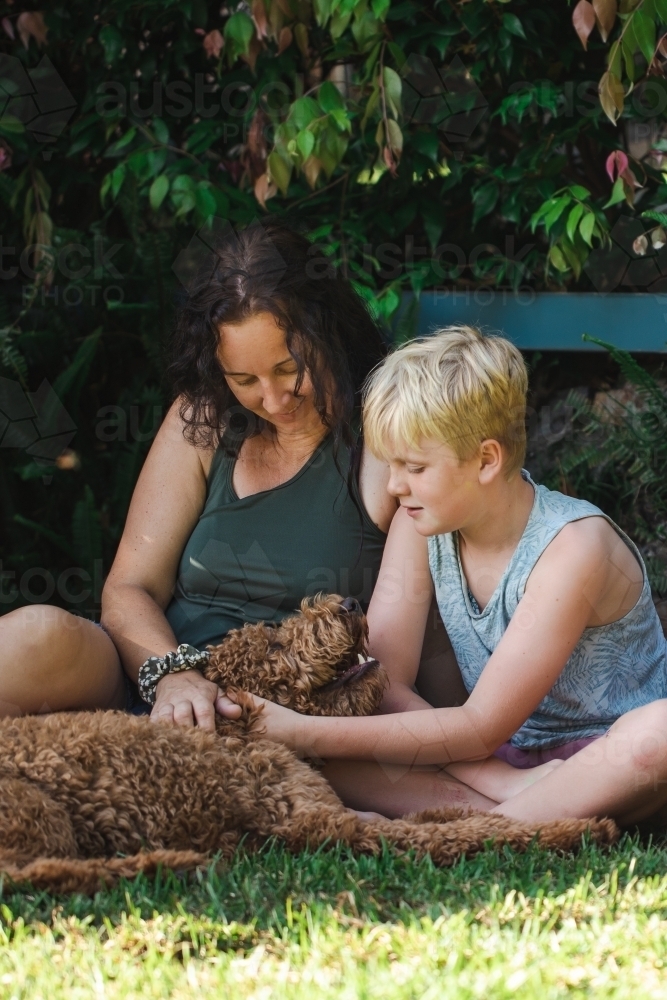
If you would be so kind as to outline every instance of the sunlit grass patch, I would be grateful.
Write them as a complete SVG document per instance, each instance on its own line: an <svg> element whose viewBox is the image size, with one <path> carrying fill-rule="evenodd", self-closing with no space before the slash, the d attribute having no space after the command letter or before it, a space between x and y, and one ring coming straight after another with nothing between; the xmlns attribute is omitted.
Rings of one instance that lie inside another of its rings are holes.
<svg viewBox="0 0 667 1000"><path fill-rule="evenodd" d="M448 869L436 870L430 861L391 856L354 858L341 847L293 857L274 844L255 857L240 852L232 864L185 879L168 872L154 880L142 877L89 899L4 890L0 915L0 998L193 997L210 994L249 998L358 998L401 1000L414 997L477 998L590 996L641 998L667 996L663 964L667 959L667 845L626 837L611 851L586 844L578 854L563 856L534 847L525 854L491 850Z"/></svg>

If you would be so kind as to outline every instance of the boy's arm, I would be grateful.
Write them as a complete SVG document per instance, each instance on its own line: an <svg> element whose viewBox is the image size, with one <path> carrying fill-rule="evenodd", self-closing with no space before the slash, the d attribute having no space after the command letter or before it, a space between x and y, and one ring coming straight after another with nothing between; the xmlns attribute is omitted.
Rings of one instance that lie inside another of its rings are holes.
<svg viewBox="0 0 667 1000"><path fill-rule="evenodd" d="M531 574L524 594L503 638L489 660L471 696L463 707L422 710L362 718L305 717L266 702L262 720L267 737L284 743L302 755L326 758L373 759L379 762L428 765L481 759L491 754L521 726L556 682L604 591L610 565L609 554L598 532L583 531L580 522L567 526L548 547ZM382 640L389 655L393 644L402 649L405 616L397 614L397 632L387 631ZM396 683L401 683L400 670L396 665Z"/></svg>
<svg viewBox="0 0 667 1000"><path fill-rule="evenodd" d="M395 514L389 532L377 581L368 610L369 638L369 654L380 661L387 673L390 682L378 712L391 713L429 709L430 705L413 690L418 671L433 588L428 562L427 540L416 532L410 519L402 508Z"/></svg>

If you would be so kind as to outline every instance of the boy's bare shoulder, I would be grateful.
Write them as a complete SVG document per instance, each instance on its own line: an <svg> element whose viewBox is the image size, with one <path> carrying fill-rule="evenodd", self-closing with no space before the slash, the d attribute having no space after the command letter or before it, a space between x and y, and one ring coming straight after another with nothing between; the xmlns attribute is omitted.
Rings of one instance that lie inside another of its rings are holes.
<svg viewBox="0 0 667 1000"><path fill-rule="evenodd" d="M630 582L643 580L642 569L633 552L609 522L603 516L590 516L566 524L542 553L531 575L538 578L544 574L565 574L571 579L579 575L585 577L594 574L609 578L619 572Z"/></svg>

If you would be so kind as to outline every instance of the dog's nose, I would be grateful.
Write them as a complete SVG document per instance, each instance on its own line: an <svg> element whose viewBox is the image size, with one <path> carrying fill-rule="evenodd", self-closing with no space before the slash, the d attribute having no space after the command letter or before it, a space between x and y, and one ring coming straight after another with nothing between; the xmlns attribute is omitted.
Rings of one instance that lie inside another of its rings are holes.
<svg viewBox="0 0 667 1000"><path fill-rule="evenodd" d="M341 604L341 609L346 613L354 613L356 614L361 613L361 605L354 597L346 597Z"/></svg>

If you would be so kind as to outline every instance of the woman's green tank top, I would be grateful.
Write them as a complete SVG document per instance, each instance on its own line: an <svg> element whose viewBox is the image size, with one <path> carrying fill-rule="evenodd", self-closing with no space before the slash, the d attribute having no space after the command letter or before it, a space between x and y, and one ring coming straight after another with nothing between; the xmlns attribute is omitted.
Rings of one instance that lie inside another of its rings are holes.
<svg viewBox="0 0 667 1000"><path fill-rule="evenodd" d="M322 591L356 597L366 608L376 581L386 537L368 516L355 489L359 512L349 494L346 479L349 460L344 448L339 458L340 472L334 460L332 436L328 434L298 473L279 487L239 499L231 482L235 460L219 445L209 473L206 504L181 556L174 595L165 613L179 643L186 642L200 648L219 641L228 631L247 622L278 621L297 610L303 597Z"/></svg>

